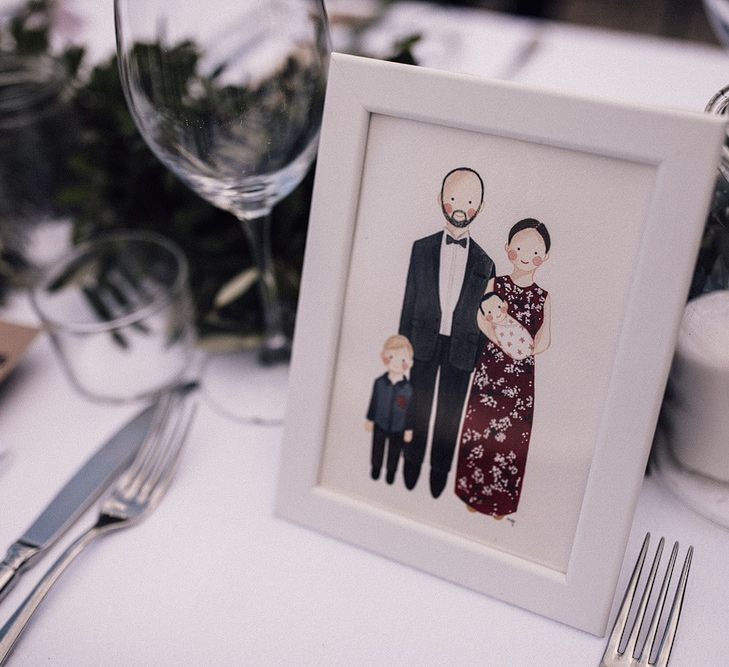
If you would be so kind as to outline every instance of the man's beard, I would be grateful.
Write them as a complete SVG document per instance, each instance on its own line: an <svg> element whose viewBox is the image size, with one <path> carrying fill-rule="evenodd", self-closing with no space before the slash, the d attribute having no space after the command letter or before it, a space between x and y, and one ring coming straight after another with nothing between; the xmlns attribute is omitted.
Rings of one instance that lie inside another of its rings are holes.
<svg viewBox="0 0 729 667"><path fill-rule="evenodd" d="M450 215L443 209L443 213L446 219L453 227L458 228L465 228L472 222L473 218L469 219L466 213L461 210L457 210L453 211ZM463 219L458 219L453 217L458 213L463 214Z"/></svg>

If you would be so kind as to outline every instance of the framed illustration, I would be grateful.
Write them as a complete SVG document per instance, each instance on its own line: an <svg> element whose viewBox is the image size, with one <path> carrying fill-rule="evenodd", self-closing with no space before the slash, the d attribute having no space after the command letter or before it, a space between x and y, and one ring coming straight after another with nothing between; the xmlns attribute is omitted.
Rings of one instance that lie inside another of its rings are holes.
<svg viewBox="0 0 729 667"><path fill-rule="evenodd" d="M336 54L332 56L297 322L277 505L278 514L430 573L599 635L604 634L651 442L724 137L724 122L716 117L608 103L420 68Z"/></svg>

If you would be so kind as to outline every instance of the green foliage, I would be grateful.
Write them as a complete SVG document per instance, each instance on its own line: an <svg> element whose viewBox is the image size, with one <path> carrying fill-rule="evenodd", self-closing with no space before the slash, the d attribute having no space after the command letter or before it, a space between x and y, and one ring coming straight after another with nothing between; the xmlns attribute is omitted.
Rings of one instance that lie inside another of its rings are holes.
<svg viewBox="0 0 729 667"><path fill-rule="evenodd" d="M12 16L7 34L0 41L0 45L4 50L8 49L7 41L11 42L13 50L20 55L35 55L47 53L49 44L49 31L52 12L55 4L54 0L29 0L26 5Z"/></svg>
<svg viewBox="0 0 729 667"><path fill-rule="evenodd" d="M76 77L83 59L83 49L74 47L57 56L73 84L62 113L53 116L44 140L53 145L46 159L48 170L54 174L50 195L54 215L69 216L73 222L73 236L78 242L115 228L150 229L170 237L181 246L190 263L192 288L201 335L229 332L236 335L255 335L263 326L257 290L249 289L240 297L216 308L214 301L219 289L253 264L244 232L232 215L215 208L190 191L153 155L137 130L128 111L120 83L116 56L96 66L81 82ZM274 209L271 229L275 267L288 324L292 328L303 258L314 171L312 167L300 186ZM30 0L11 22L9 33L0 37L0 50L26 55L48 52L48 30L52 20L54 0ZM172 57L178 58L181 75L176 85L184 85L193 77L198 56L194 43L184 42L175 46ZM215 111L219 116L228 96L268 95L265 82L256 90L218 88ZM411 49L418 38L412 37L397 45L394 60L414 64ZM0 257L0 298L3 285L3 264L22 265L22 254L15 250L12 256ZM159 44L138 45L151 67L159 57ZM290 78L306 74L293 68L281 75ZM183 103L195 104L194 98Z"/></svg>

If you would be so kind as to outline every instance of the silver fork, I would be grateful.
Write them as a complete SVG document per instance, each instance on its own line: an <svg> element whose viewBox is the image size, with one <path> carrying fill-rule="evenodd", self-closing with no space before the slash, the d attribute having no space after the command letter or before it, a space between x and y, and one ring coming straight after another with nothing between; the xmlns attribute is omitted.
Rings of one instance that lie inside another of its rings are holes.
<svg viewBox="0 0 729 667"><path fill-rule="evenodd" d="M684 562L670 612L667 618L662 636L657 636L663 609L679 547L678 542L674 543L649 628L646 637L637 653L639 638L665 542L663 537L660 539L648 578L624 650L620 651L621 640L628 629L630 610L636 596L637 588L650 540L650 533L647 533L604 653L599 667L629 666L634 667L664 667L668 664L679 621L694 547L689 546ZM655 662L650 662L651 656L657 653Z"/></svg>
<svg viewBox="0 0 729 667"><path fill-rule="evenodd" d="M135 459L112 487L101 502L97 521L62 553L0 631L0 665L4 664L36 609L54 584L78 554L96 538L109 532L133 525L157 506L170 484L179 455L196 408L196 402L190 399L197 385L190 383L170 390L160 397L150 430Z"/></svg>

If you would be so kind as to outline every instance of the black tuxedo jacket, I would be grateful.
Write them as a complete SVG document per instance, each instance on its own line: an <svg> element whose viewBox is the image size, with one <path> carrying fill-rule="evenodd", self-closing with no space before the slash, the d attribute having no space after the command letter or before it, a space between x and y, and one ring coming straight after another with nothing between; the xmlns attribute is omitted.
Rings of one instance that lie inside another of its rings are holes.
<svg viewBox="0 0 729 667"><path fill-rule="evenodd" d="M433 357L440 328L441 314L439 295L439 277L440 255L443 231L416 241L413 244L399 329L399 333L409 338L414 348L415 359L427 361ZM475 367L476 359L486 340L476 323L476 317L481 298L489 281L495 274L495 268L491 259L471 237L469 242L466 269L459 299L453 313L449 361L455 367L469 372Z"/></svg>

